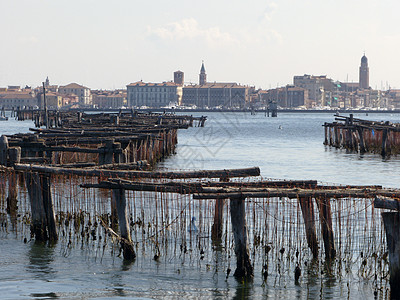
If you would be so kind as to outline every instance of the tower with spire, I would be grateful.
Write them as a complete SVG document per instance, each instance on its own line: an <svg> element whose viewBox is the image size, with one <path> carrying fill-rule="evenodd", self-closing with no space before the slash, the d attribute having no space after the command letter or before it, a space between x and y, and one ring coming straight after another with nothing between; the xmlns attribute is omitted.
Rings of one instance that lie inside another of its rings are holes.
<svg viewBox="0 0 400 300"><path fill-rule="evenodd" d="M361 59L361 63L359 71L359 87L362 89L369 89L369 73L368 60L364 52L364 54Z"/></svg>
<svg viewBox="0 0 400 300"><path fill-rule="evenodd" d="M202 63L202 64L199 76L199 85L205 85L207 82L207 76L205 71L204 62L203 60Z"/></svg>

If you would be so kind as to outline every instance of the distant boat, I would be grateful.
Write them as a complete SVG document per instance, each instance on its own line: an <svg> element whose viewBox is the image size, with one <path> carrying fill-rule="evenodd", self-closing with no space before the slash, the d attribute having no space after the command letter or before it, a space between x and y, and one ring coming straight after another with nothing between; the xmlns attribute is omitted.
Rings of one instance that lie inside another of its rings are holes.
<svg viewBox="0 0 400 300"><path fill-rule="evenodd" d="M8 119L8 117L2 116L0 116L0 121L7 121Z"/></svg>

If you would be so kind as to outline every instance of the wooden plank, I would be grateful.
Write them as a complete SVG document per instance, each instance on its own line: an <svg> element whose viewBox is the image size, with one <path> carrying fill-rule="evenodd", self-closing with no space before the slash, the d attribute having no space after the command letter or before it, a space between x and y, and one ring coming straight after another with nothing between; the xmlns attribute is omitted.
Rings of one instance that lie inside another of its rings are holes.
<svg viewBox="0 0 400 300"><path fill-rule="evenodd" d="M237 177L260 176L260 170L258 167L242 169L209 170L195 171L171 172L153 171L155 172L147 171L128 170L124 171L105 170L101 170L86 168L88 169L65 168L45 166L38 165L16 164L14 168L19 171L29 171L52 174L67 174L81 176L110 177L120 177L143 178L167 178L171 179L186 178L206 178Z"/></svg>

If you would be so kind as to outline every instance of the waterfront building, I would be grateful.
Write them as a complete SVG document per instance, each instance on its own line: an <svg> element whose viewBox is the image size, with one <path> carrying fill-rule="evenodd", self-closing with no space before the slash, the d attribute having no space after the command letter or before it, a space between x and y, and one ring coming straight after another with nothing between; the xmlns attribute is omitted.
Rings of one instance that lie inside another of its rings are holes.
<svg viewBox="0 0 400 300"><path fill-rule="evenodd" d="M286 108L293 108L305 106L305 107L310 108L312 103L308 97L308 90L292 85L288 85L286 86L268 90L267 93L262 94L263 101L266 103L272 102L276 102L279 107Z"/></svg>
<svg viewBox="0 0 400 300"><path fill-rule="evenodd" d="M15 108L13 109L28 107L32 107L38 105L38 101L36 96L33 90L29 89L25 90L21 90L20 88L18 89L13 89L1 92L0 93L0 107L6 109L10 109Z"/></svg>
<svg viewBox="0 0 400 300"><path fill-rule="evenodd" d="M61 94L49 91L46 90L46 100L47 108L50 109L58 109L62 107L63 105L63 95L61 95ZM40 92L38 95L39 100L40 98L39 104L38 106L42 109L44 109L44 96L43 92Z"/></svg>
<svg viewBox="0 0 400 300"><path fill-rule="evenodd" d="M139 81L134 83L127 85L127 91L128 105L131 107L138 107L145 106L149 107L158 108L167 106L172 105L180 105L182 100L182 86L174 82L155 83Z"/></svg>
<svg viewBox="0 0 400 300"><path fill-rule="evenodd" d="M364 89L368 89L370 88L369 83L369 73L368 60L364 53L361 59L361 63L359 71L359 88Z"/></svg>
<svg viewBox="0 0 400 300"><path fill-rule="evenodd" d="M196 106L199 108L211 108L215 107L234 108L243 108L250 100L249 96L254 89L253 87L243 86L236 83L216 83L206 83L199 85L188 85L183 88L183 94L182 103L183 105Z"/></svg>
<svg viewBox="0 0 400 300"><path fill-rule="evenodd" d="M91 90L93 106L94 105L99 108L116 109L118 109L124 106L127 106L127 94L126 90L117 90L115 91L92 91Z"/></svg>
<svg viewBox="0 0 400 300"><path fill-rule="evenodd" d="M65 86L61 86L57 89L59 93L64 95L71 94L77 95L79 99L79 104L84 105L90 105L92 104L92 100L91 93L90 89L84 86L80 85L76 83L71 83Z"/></svg>
<svg viewBox="0 0 400 300"><path fill-rule="evenodd" d="M300 76L294 76L293 83L294 87L299 87L308 90L308 98L311 103L310 106L320 105L324 105L325 99L325 92L332 92L335 88L334 82L325 75L321 75L317 76L304 74Z"/></svg>

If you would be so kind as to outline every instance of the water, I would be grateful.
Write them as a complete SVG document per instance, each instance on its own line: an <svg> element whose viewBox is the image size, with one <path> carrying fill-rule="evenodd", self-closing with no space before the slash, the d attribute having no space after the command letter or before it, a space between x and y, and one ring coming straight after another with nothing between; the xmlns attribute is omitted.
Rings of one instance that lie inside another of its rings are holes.
<svg viewBox="0 0 400 300"><path fill-rule="evenodd" d="M392 157L383 160L378 154L366 154L362 155L323 145L324 139L324 122L332 122L334 118L333 114L323 113L280 113L278 118L266 118L263 113L259 113L254 116L247 113L207 113L208 117L205 128L193 128L189 130L179 132L177 154L159 165L168 168L195 169L207 169L244 168L256 166L260 167L262 176L266 178L303 180L316 180L326 183L361 185L379 185L398 188L400 180L400 157ZM400 114L371 114L367 116L363 114L354 114L354 118L400 122Z"/></svg>
<svg viewBox="0 0 400 300"><path fill-rule="evenodd" d="M304 272L299 285L294 284L292 274L278 274L272 270L267 282L263 283L260 273L261 260L257 260L254 282L238 282L231 276L226 279L226 271L229 266L234 270L234 258L227 258L228 253L208 249L204 260L198 260L196 245L203 243L200 239L190 238L187 257L174 256L171 249L157 261L153 260L153 252L139 249L136 261L128 265L117 255L119 249L110 247L103 248L100 242L81 243L77 239L75 247L69 248L63 238L53 247L36 243L32 240L22 241L28 234L14 231L9 226L7 231L0 229L0 299L103 299L114 298L137 299L171 298L238 299L255 298L279 299L283 297L301 299L360 299L373 297L374 285L373 279L361 279L354 272L342 277L331 276L326 270L321 276L311 274L316 270L321 273L327 266L321 265L316 268L302 266ZM371 185L378 184L387 187L398 187L400 161L396 156L384 161L379 155L367 154L362 156L342 150L332 149L323 145L324 135L322 124L333 120L333 115L324 113L318 114L282 113L276 118L267 118L261 113L254 115L239 113L207 113L208 119L205 128L193 128L179 131L177 154L159 164L160 168L177 169L221 169L260 166L263 178L290 179L314 179L326 183ZM7 134L26 131L33 123L10 121L0 123L0 133ZM354 115L360 118L397 121L400 116L387 114ZM379 292L380 298L386 298L387 289ZM199 204L191 208L196 210Z"/></svg>

